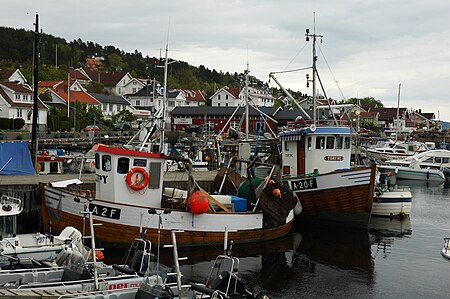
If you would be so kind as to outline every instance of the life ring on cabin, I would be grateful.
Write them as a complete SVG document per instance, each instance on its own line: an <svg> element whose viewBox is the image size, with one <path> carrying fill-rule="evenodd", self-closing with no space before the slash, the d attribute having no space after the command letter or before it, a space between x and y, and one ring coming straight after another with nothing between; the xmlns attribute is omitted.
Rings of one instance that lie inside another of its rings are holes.
<svg viewBox="0 0 450 299"><path fill-rule="evenodd" d="M137 167L133 167L128 173L126 177L126 184L132 189L136 191L142 190L143 189L148 185L149 181L149 173L143 168ZM141 175L142 176L136 175L134 181L133 183L133 175L137 173L140 173Z"/></svg>

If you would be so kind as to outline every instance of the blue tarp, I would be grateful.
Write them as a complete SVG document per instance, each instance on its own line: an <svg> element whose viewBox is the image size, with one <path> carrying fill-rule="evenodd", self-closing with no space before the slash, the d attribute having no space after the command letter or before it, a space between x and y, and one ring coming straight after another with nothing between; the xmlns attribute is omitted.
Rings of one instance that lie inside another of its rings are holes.
<svg viewBox="0 0 450 299"><path fill-rule="evenodd" d="M0 175L22 175L37 174L33 166L30 153L27 142L0 142Z"/></svg>

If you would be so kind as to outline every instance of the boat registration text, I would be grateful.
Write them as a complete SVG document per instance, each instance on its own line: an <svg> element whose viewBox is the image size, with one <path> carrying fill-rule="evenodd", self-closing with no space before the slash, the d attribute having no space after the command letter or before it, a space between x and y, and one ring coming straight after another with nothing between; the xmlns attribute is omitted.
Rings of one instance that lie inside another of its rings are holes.
<svg viewBox="0 0 450 299"><path fill-rule="evenodd" d="M294 181L293 179L291 182L291 189L294 191L310 189L316 189L317 187L317 183L316 178L306 178L308 179L296 180Z"/></svg>

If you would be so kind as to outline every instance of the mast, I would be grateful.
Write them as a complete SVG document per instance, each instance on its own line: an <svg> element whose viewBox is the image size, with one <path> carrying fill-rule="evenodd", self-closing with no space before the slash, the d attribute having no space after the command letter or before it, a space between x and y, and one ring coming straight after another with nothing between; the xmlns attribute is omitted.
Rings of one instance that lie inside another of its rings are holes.
<svg viewBox="0 0 450 299"><path fill-rule="evenodd" d="M318 37L322 38L324 36L316 34L315 32L311 34L309 30L310 29L306 29L306 41L309 41L309 38L312 37L313 44L312 55L313 55L312 70L313 75L312 82L312 86L313 92L312 90L313 96L313 124L316 125L317 121L317 114L316 107L317 109L316 96L317 98L316 91L316 79L317 73L316 60L317 62L316 47L315 48L317 36Z"/></svg>
<svg viewBox="0 0 450 299"><path fill-rule="evenodd" d="M167 90L167 86L168 66L168 43L166 43L165 55L164 72L164 82L163 99L162 108L163 116L161 126L160 148L160 152L162 152L164 147L164 132L165 126L166 110Z"/></svg>
<svg viewBox="0 0 450 299"><path fill-rule="evenodd" d="M36 164L37 148L37 129L38 123L37 125L38 117L38 90L39 72L38 68L39 62L39 20L38 14L36 14L35 27L34 51L33 78L33 106L32 129L32 140L31 155L33 166L37 165Z"/></svg>
<svg viewBox="0 0 450 299"><path fill-rule="evenodd" d="M248 140L249 140L249 96L248 92L249 92L248 88L249 82L248 83L249 75L249 65L247 61L247 68L245 72L245 112L246 116L245 121L245 139Z"/></svg>
<svg viewBox="0 0 450 299"><path fill-rule="evenodd" d="M397 136L399 131L400 131L399 114L400 98L400 94L401 84L399 84L398 89L398 103L397 107L396 124L396 128L397 134L396 134Z"/></svg>

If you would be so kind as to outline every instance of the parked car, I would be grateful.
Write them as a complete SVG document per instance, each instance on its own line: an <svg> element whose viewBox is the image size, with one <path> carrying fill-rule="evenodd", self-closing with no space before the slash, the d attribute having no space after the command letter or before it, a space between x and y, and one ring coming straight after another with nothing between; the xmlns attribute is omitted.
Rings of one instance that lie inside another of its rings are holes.
<svg viewBox="0 0 450 299"><path fill-rule="evenodd" d="M100 130L98 126L94 125L89 125L87 126L82 130L87 132L92 131L98 131Z"/></svg>

